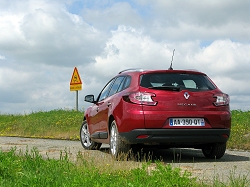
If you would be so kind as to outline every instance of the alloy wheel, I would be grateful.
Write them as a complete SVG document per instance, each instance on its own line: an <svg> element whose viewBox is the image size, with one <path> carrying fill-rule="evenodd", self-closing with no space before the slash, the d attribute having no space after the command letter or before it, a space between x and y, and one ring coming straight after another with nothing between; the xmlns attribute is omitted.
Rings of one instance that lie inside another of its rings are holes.
<svg viewBox="0 0 250 187"><path fill-rule="evenodd" d="M115 156L117 153L117 146L118 134L117 129L115 124L114 123L111 127L110 136L110 150L112 155Z"/></svg>
<svg viewBox="0 0 250 187"><path fill-rule="evenodd" d="M91 146L91 141L89 132L88 128L87 123L85 123L82 125L81 132L81 141L83 145L83 146L87 148Z"/></svg>

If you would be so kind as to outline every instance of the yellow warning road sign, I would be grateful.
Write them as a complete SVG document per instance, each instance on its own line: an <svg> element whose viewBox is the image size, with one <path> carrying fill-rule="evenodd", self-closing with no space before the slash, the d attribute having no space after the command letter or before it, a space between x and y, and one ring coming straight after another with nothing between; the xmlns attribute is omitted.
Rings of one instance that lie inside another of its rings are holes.
<svg viewBox="0 0 250 187"><path fill-rule="evenodd" d="M82 90L82 82L80 76L76 67L74 69L70 83L70 91L73 91Z"/></svg>

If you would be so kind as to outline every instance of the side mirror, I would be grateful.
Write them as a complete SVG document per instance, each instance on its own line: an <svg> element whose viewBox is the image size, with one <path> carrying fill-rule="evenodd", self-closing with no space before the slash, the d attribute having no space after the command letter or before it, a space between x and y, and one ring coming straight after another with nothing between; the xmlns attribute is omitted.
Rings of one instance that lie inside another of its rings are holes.
<svg viewBox="0 0 250 187"><path fill-rule="evenodd" d="M94 97L94 95L86 95L85 98L86 103L87 102L94 103L95 102Z"/></svg>

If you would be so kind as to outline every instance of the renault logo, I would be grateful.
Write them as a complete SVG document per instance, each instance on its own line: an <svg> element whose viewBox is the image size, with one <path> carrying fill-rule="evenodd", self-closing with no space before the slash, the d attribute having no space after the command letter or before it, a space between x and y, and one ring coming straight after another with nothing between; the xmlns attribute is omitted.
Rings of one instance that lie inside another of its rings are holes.
<svg viewBox="0 0 250 187"><path fill-rule="evenodd" d="M184 96L186 100L190 97L190 96L187 91L186 93L185 91Z"/></svg>

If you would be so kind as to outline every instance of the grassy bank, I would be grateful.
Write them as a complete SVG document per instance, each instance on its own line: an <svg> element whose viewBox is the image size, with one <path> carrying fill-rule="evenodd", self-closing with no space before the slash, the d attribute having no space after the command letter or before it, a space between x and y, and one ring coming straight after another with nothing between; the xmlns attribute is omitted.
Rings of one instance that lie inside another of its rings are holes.
<svg viewBox="0 0 250 187"><path fill-rule="evenodd" d="M246 112L235 110L233 111L232 112L232 123L231 134L227 147L233 149L237 149L250 150L250 111L244 111Z"/></svg>
<svg viewBox="0 0 250 187"><path fill-rule="evenodd" d="M40 111L25 115L0 114L0 136L15 136L30 137L47 138L64 139L79 140L79 132L80 126L82 122L83 116L83 112L71 110L54 110L50 111ZM233 110L232 113L232 123L231 136L228 142L228 148L235 149L241 149L250 150L250 111L244 111Z"/></svg>
<svg viewBox="0 0 250 187"><path fill-rule="evenodd" d="M0 114L0 136L13 136L32 137L43 138L68 139L75 140L79 139L79 131L83 118L83 112L72 110L54 110L50 111L43 111L35 112L30 114L24 115Z"/></svg>

